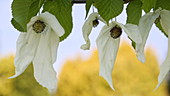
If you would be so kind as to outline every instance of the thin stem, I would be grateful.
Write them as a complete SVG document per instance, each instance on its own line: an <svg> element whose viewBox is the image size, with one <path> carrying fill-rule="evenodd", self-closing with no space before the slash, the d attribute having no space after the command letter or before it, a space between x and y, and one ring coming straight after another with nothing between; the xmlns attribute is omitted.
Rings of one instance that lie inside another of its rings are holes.
<svg viewBox="0 0 170 96"><path fill-rule="evenodd" d="M94 14L94 6L92 4L92 8Z"/></svg>
<svg viewBox="0 0 170 96"><path fill-rule="evenodd" d="M72 0L72 3L76 3L75 4L77 3L80 4L86 3L86 0Z"/></svg>
<svg viewBox="0 0 170 96"><path fill-rule="evenodd" d="M111 19L111 23L113 20L114 19Z"/></svg>
<svg viewBox="0 0 170 96"><path fill-rule="evenodd" d="M115 21L117 21L117 18L115 16Z"/></svg>
<svg viewBox="0 0 170 96"><path fill-rule="evenodd" d="M38 15L42 14L40 13L41 3L41 1L43 0L40 0L38 7L39 9Z"/></svg>

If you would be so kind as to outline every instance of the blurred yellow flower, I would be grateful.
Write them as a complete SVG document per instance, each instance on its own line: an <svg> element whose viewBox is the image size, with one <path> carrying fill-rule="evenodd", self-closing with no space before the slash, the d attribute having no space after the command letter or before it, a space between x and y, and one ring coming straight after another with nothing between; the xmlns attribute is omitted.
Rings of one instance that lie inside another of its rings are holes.
<svg viewBox="0 0 170 96"><path fill-rule="evenodd" d="M136 56L133 51L133 48L129 45L125 43L122 43L119 49L117 57L112 75L112 77L116 91L111 90L109 86L105 81L104 79L99 76L98 77L99 67L98 55L97 51L94 51L92 56L88 59L87 60L81 59L82 58L78 55L77 59L71 60L67 60L59 76L58 87L56 96L166 96L166 88L164 83L159 89L154 92L153 91L153 90L157 83L157 78L159 71L158 62L155 55L152 50L153 49L147 49L146 51L146 55L147 59L145 63L146 64L143 64L137 60Z"/></svg>

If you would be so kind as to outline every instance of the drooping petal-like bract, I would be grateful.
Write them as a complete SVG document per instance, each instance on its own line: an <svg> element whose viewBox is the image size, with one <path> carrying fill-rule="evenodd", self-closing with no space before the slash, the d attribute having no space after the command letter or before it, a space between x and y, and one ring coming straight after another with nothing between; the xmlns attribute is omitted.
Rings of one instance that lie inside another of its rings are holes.
<svg viewBox="0 0 170 96"><path fill-rule="evenodd" d="M163 65L162 63L160 67L160 72L158 78L158 83L155 89L156 90L160 85L163 81L170 69L170 30L167 32L169 33L168 36L168 50L166 58L164 62L163 61Z"/></svg>
<svg viewBox="0 0 170 96"><path fill-rule="evenodd" d="M127 34L131 38L137 43L143 42L142 41L137 25L129 24L124 25L120 23L113 21L113 22L108 25L110 26L105 25L102 29L96 41L99 54L100 64L100 76L102 76L108 83L113 90L114 90L113 84L112 81L112 71L114 67L114 64L116 59L119 46L120 41L120 37L116 38L113 38L111 35L111 29L117 26L118 27L119 27L124 30ZM130 28L135 28L133 29Z"/></svg>
<svg viewBox="0 0 170 96"><path fill-rule="evenodd" d="M17 41L16 55L15 58L14 64L16 69L15 70L15 75L9 78L14 78L18 76L23 73L28 66L33 60L34 59L38 44L39 44L40 35L30 30L30 32L26 33L27 32L20 33L20 35Z"/></svg>
<svg viewBox="0 0 170 96"><path fill-rule="evenodd" d="M119 46L120 38L114 39L110 36L110 32L111 28L115 26L116 24L111 23L114 24L109 26L106 25L103 27L96 41L99 54L100 64L100 76L101 76L109 83L110 87L114 90L113 84L112 81L112 71L114 66L114 62L115 62Z"/></svg>
<svg viewBox="0 0 170 96"><path fill-rule="evenodd" d="M157 89L160 85L166 76L167 74L170 70L170 18L169 20L170 16L170 11L166 10L162 10L160 16L161 17L160 22L163 29L168 35L168 50L166 58L164 62L163 61L163 65L162 63L160 67L160 72L158 78L158 84L156 88Z"/></svg>
<svg viewBox="0 0 170 96"><path fill-rule="evenodd" d="M157 18L158 18L160 13L160 9L157 10L157 11L153 13L154 12L147 13L146 15L142 16L139 22L139 26L138 24L139 27L139 31L142 38L142 43L136 43L136 51L139 62L140 61L144 63L146 59L145 58L144 53L144 49L146 42L147 39L151 28L156 19Z"/></svg>
<svg viewBox="0 0 170 96"><path fill-rule="evenodd" d="M81 47L81 49L85 50L89 50L90 46L90 41L89 36L92 30L93 25L93 21L97 19L98 20L103 21L101 22L105 22L99 15L99 14L95 12L91 14L90 15L86 21L85 22L82 28L83 36L86 43L87 44L83 44Z"/></svg>
<svg viewBox="0 0 170 96"><path fill-rule="evenodd" d="M124 25L120 23L113 21L114 23L121 27L124 31L133 41L137 43L141 43L142 41L139 30L138 26L133 24L128 24Z"/></svg>
<svg viewBox="0 0 170 96"><path fill-rule="evenodd" d="M47 12L46 12L44 13L43 13L38 16L32 17L30 21L27 25L27 31L29 32L21 33L20 36L17 42L17 48L15 60L15 66L16 74L9 78L13 78L18 76L23 73L29 64L33 63L34 71L34 76L38 83L47 88L51 91L55 90L56 86L57 79L56 77L56 73L53 67L54 62L56 61L58 45L59 45L59 37L63 35L65 32L63 28L55 17L55 16ZM45 27L41 33L38 33L33 30L33 23L34 25L36 21L40 21L44 23L45 25Z"/></svg>

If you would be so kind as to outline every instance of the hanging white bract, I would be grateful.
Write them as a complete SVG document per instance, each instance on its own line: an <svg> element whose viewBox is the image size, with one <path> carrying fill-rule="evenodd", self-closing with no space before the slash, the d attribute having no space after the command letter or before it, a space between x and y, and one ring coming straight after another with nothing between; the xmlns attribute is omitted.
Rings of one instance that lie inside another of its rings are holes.
<svg viewBox="0 0 170 96"><path fill-rule="evenodd" d="M156 19L157 18L158 18L160 13L160 9L156 10L158 11L147 13L146 15L142 16L139 22L139 26L138 24L140 32L143 42L141 43L136 43L136 51L139 62L140 60L143 64L144 63L146 59L145 58L144 53L144 49L146 42L147 39L151 28Z"/></svg>
<svg viewBox="0 0 170 96"><path fill-rule="evenodd" d="M133 24L128 24L124 25L115 21L111 22L108 27L106 24L102 29L96 41L99 54L100 64L100 76L101 76L109 83L110 87L114 90L114 88L112 82L112 72L114 65L114 63L116 59L119 46L120 40L121 30L122 28L130 38L136 43L141 43L142 41L139 31L138 26Z"/></svg>
<svg viewBox="0 0 170 96"><path fill-rule="evenodd" d="M114 22L108 24L103 27L96 41L98 50L99 51L100 67L100 76L101 76L109 83L110 87L114 90L114 88L112 82L112 72L114 65L115 60L117 55L117 53L119 46L120 41L120 37L122 33L122 28L132 40L137 43L141 43L142 41L139 31L138 26L133 24L128 24L124 25L115 21L112 21ZM86 42L86 44L82 45L81 48L85 50L89 49L90 45L90 41L88 37L90 34L93 26L96 19L96 18L100 20L105 23L106 23L99 15L98 13L92 13L84 24L82 30L83 28L83 35Z"/></svg>
<svg viewBox="0 0 170 96"><path fill-rule="evenodd" d="M168 49L167 56L164 62L163 63L162 65L161 63L160 69L160 73L158 79L158 84L156 88L157 89L159 87L163 80L166 76L167 72L168 73L170 69L170 36L169 38L170 34L170 18L169 20L170 15L170 11L163 9L163 10L160 8L158 9L154 12L152 12L148 13L141 18L139 23L139 27L140 33L142 37L143 41L141 44L136 44L136 50L138 57L139 60L143 62L145 62L144 49L145 44L149 33L152 26L156 19L158 19L159 20L161 25L163 29L166 33L168 36Z"/></svg>
<svg viewBox="0 0 170 96"><path fill-rule="evenodd" d="M85 50L89 50L90 46L90 41L89 36L92 30L92 27L97 27L97 26L99 23L98 19L99 20L105 23L105 20L104 22L103 18L100 17L98 13L95 12L91 14L90 15L88 18L85 22L82 28L84 40L85 40L86 44L83 44L81 47L81 49Z"/></svg>
<svg viewBox="0 0 170 96"><path fill-rule="evenodd" d="M33 64L34 72L34 76L38 83L47 88L51 91L56 89L56 81L57 83L56 73L53 67L54 62L56 61L57 53L58 46L60 41L59 39L65 32L63 28L58 21L55 16L47 12L43 13L38 16L32 17L30 21L27 25L27 32L24 32L20 33L20 35L17 41L17 47L15 60L14 65L15 63L15 75L9 78L14 78L18 76L23 73L28 66L28 65L32 63Z"/></svg>

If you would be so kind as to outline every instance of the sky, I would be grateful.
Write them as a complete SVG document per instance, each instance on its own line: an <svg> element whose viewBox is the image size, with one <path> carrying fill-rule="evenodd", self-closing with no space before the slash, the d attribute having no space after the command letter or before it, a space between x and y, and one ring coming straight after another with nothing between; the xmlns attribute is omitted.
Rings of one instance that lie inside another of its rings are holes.
<svg viewBox="0 0 170 96"><path fill-rule="evenodd" d="M90 56L92 51L96 48L96 44L95 41L101 29L104 24L100 23L96 29L95 27L90 35L91 45L91 46L90 50L86 51L80 49L80 46L85 43L85 42L82 35L82 28L83 24L85 21L85 5L83 4L77 4L73 6L73 13L72 11L73 19L73 28L72 32L67 39L66 39L59 44L57 56L57 60L55 64L54 65L56 71L58 71L63 63L64 63L66 59L70 59L70 58L74 59L78 54L84 58L88 58L88 56ZM11 54L15 54L16 46L16 42L18 37L20 33L11 25L10 21L12 17L11 10L11 6L12 0L0 0L0 46L0 57L8 56ZM167 53L167 49L168 39L153 25L152 29L149 35L149 37L146 44L146 48L148 47L152 48L155 53L157 56L160 64L162 63L165 58ZM126 12L124 7L124 10L121 15L117 17L117 21L122 23L125 24L126 20ZM121 42L127 41L130 45L130 40L128 39L126 34L123 31L123 35L121 37ZM91 9L89 13L92 13L92 9Z"/></svg>

